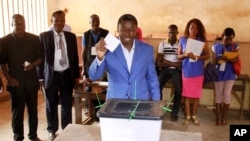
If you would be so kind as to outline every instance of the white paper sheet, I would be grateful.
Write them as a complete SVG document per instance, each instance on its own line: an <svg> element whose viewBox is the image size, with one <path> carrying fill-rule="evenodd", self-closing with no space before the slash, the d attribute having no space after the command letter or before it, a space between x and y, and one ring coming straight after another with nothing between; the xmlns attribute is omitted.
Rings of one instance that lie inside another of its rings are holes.
<svg viewBox="0 0 250 141"><path fill-rule="evenodd" d="M221 63L220 66L219 70L221 71L225 71L226 63Z"/></svg>
<svg viewBox="0 0 250 141"><path fill-rule="evenodd" d="M188 38L187 41L186 48L185 52L188 53L192 52L194 55L199 56L200 56L202 51L204 47L204 42L203 42L196 40ZM190 62L194 62L196 60L190 59L189 60Z"/></svg>
<svg viewBox="0 0 250 141"><path fill-rule="evenodd" d="M112 34L108 33L104 40L105 40L106 44L106 48L112 52L117 48L120 43L120 40L119 40L114 36Z"/></svg>

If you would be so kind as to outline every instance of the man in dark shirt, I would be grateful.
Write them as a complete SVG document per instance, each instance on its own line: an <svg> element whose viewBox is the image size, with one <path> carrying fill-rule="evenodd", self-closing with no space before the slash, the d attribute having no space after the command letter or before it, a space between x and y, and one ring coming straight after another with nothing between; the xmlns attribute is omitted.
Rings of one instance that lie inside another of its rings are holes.
<svg viewBox="0 0 250 141"><path fill-rule="evenodd" d="M177 54L178 46L179 42L177 38L178 31L178 27L176 25L172 24L168 26L168 39L165 40L161 42L160 43L158 47L157 62L158 68L159 66L162 70L159 74L159 79L161 95L161 99L163 98L162 91L164 87L165 83L171 79L175 90L174 94L173 103L173 108L171 114L170 120L173 121L177 121L178 119L178 114L181 104L182 81L181 76L182 72L181 71L181 61L177 59Z"/></svg>
<svg viewBox="0 0 250 141"><path fill-rule="evenodd" d="M90 20L89 22L91 25L91 29L87 30L89 31L84 32L84 34L82 38L82 50L83 68L82 73L84 77L88 78L88 70L90 65L96 56L95 49L95 45L100 39L101 38L105 38L109 31L100 27L100 20L98 15L94 14L90 16Z"/></svg>
<svg viewBox="0 0 250 141"><path fill-rule="evenodd" d="M12 117L12 127L15 141L22 141L24 138L24 129L23 122L25 105L27 106L29 131L28 136L31 141L37 141L41 140L37 137L38 117L37 105L38 99L38 94L39 84L36 66L42 63L43 59L43 52L41 44L39 40L38 36L25 32L25 21L23 16L19 14L15 14L12 18L12 25L14 29L13 32L7 35L2 39L1 56L1 67L4 74L8 82L7 88L11 95Z"/></svg>
<svg viewBox="0 0 250 141"><path fill-rule="evenodd" d="M95 52L96 52L95 45L101 38L105 38L109 31L100 27L100 19L98 15L94 14L90 16L89 24L90 22L91 26L91 29L87 30L89 31L84 32L84 34L82 38L82 63L83 61L82 67L82 71L83 79L84 83L91 81L89 78L88 72L90 65L95 58L96 57ZM94 100L94 106L96 106L100 103L98 101ZM105 75L101 80L105 81L106 80ZM105 101L101 101L102 104ZM88 112L86 108L86 113ZM89 88L88 91L91 91Z"/></svg>

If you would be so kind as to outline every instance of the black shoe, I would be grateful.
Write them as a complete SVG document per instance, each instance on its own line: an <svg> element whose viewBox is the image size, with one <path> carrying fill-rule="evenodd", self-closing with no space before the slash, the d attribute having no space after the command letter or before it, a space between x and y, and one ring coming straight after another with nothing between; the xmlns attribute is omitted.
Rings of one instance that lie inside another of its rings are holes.
<svg viewBox="0 0 250 141"><path fill-rule="evenodd" d="M33 139L30 139L30 141L42 141L37 137Z"/></svg>
<svg viewBox="0 0 250 141"><path fill-rule="evenodd" d="M95 121L98 122L99 122L99 117L95 117Z"/></svg>
<svg viewBox="0 0 250 141"><path fill-rule="evenodd" d="M178 121L178 116L176 115L171 115L170 120L175 122Z"/></svg>
<svg viewBox="0 0 250 141"><path fill-rule="evenodd" d="M52 141L56 138L56 137L55 133L51 132L48 134L48 136L49 140Z"/></svg>

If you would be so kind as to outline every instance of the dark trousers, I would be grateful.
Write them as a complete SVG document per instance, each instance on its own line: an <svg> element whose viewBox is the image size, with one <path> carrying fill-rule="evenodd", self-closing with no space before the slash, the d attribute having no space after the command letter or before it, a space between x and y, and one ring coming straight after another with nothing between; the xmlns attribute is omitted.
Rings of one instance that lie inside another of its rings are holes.
<svg viewBox="0 0 250 141"><path fill-rule="evenodd" d="M45 88L46 94L46 114L48 127L47 125L47 131L50 132L56 133L58 129L59 124L58 115L58 107L59 101L60 99L61 109L61 126L63 130L69 123L72 123L72 102L73 98L72 95L73 91L73 87L71 83L70 74L70 72L71 71L67 70L61 73L57 72L54 72L52 86L46 89Z"/></svg>
<svg viewBox="0 0 250 141"><path fill-rule="evenodd" d="M177 116L181 105L182 89L182 85L181 70L177 69L163 68L161 72L159 74L159 79L161 95L161 100L162 98L162 91L165 84L165 83L171 79L175 90L174 93L174 97L172 113L171 114L175 116Z"/></svg>
<svg viewBox="0 0 250 141"><path fill-rule="evenodd" d="M21 84L19 87L8 87L8 91L10 91L11 95L12 116L12 128L14 135L14 140L17 141L22 141L24 138L24 123L23 125L24 115L25 105L27 106L28 118L29 133L28 134L29 139L33 139L37 137L38 118L37 103L38 94L38 90L33 88L33 89Z"/></svg>

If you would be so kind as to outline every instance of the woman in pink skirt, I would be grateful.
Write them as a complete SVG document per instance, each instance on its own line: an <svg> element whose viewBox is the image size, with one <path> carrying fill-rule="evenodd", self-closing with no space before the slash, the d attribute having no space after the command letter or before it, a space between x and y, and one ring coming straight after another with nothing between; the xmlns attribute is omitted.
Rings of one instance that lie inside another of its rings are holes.
<svg viewBox="0 0 250 141"><path fill-rule="evenodd" d="M201 96L202 92L202 88L204 77L204 60L208 59L210 55L209 54L209 49L206 42L206 34L204 26L200 20L195 18L190 20L187 24L184 32L184 36L180 38L179 43L178 54L178 58L182 60L182 79L183 83L182 96L184 97L185 113L186 117L184 123L186 125L187 125L192 121L194 125L199 125L200 123L197 118L196 115L199 104L199 100ZM190 104L192 100L192 106L191 108Z"/></svg>

